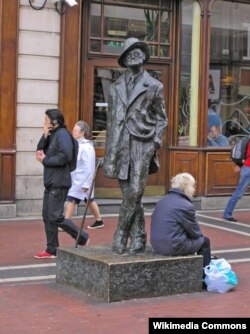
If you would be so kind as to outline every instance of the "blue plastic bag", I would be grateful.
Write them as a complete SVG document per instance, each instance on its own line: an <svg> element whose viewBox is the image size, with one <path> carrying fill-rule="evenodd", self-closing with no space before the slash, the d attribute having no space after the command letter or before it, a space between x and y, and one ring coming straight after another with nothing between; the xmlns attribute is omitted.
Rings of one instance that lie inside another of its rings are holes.
<svg viewBox="0 0 250 334"><path fill-rule="evenodd" d="M219 259L213 259L211 260L209 265L204 268L205 274L204 282L205 282L207 286L207 290L211 292L215 292L224 293L233 289L238 285L238 281L236 273L231 269L231 265L223 258Z"/></svg>

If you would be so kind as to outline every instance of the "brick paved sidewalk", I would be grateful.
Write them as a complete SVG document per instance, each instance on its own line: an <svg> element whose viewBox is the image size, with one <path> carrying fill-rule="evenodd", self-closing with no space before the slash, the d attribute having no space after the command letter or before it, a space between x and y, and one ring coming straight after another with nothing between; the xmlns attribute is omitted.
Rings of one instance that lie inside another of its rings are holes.
<svg viewBox="0 0 250 334"><path fill-rule="evenodd" d="M0 284L0 333L13 334L55 333L66 334L97 334L101 333L110 334L143 334L148 333L148 317L164 317L168 318L185 317L191 318L198 317L223 317L227 318L238 317L250 317L250 283L249 279L250 273L249 258L248 262L232 263L233 268L238 276L239 284L235 290L226 294L210 293L206 291L199 293L178 295L145 299L138 299L111 303L107 303L85 294L74 288L57 284L54 279L42 282L19 282L4 284ZM34 253L44 250L45 244L45 239L42 220L24 220L0 221L0 240L1 244L0 267L47 263L54 263L54 260L37 260L32 257ZM202 226L203 233L211 239L212 249L227 249L250 248L250 236L233 233L229 231ZM116 224L117 217L104 217L105 228L96 230L86 230L90 233L91 245L99 244L110 245ZM74 245L74 240L62 231L60 237L61 246ZM250 212L241 212L236 214L244 224L249 224L250 218ZM149 227L150 217L147 217L147 231L149 234ZM93 219L87 218L86 225L91 224ZM222 217L216 211L212 216ZM80 223L80 219L76 219L76 223Z"/></svg>

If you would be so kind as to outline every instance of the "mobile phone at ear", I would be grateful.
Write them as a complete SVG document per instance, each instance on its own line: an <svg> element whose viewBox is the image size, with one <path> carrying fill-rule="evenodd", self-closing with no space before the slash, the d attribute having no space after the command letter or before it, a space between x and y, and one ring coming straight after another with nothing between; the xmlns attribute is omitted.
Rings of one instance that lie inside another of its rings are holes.
<svg viewBox="0 0 250 334"><path fill-rule="evenodd" d="M51 121L48 127L49 132L50 132L54 129L54 125Z"/></svg>

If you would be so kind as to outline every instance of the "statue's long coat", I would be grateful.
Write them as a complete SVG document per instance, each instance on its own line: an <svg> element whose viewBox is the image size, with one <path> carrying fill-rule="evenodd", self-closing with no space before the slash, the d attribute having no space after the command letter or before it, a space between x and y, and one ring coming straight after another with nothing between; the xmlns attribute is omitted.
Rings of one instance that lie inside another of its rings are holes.
<svg viewBox="0 0 250 334"><path fill-rule="evenodd" d="M104 168L104 174L108 177L126 180L128 176L129 167L131 163L130 149L131 139L137 140L146 144L139 146L144 150L152 147L151 152L144 156L148 157L148 161L141 162L148 166L151 158L155 150L159 149L161 145L165 127L167 126L167 118L164 100L163 99L163 87L162 83L150 76L148 72L144 71L142 75L136 84L128 99L127 95L126 78L125 73L111 86L109 96L107 116L107 128L105 152L103 170ZM154 143L150 147L149 143Z"/></svg>

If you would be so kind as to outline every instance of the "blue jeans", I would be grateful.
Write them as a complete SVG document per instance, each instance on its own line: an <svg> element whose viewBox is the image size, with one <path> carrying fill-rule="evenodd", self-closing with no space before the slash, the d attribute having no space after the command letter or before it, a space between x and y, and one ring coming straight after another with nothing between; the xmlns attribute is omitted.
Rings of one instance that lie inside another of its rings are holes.
<svg viewBox="0 0 250 334"><path fill-rule="evenodd" d="M246 190L250 183L250 167L242 166L240 172L240 179L238 184L234 192L231 196L224 211L223 218L226 219L232 217L232 214L235 207L239 199L243 196L246 191Z"/></svg>

